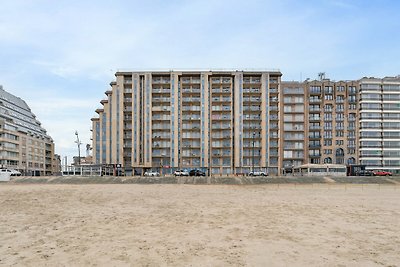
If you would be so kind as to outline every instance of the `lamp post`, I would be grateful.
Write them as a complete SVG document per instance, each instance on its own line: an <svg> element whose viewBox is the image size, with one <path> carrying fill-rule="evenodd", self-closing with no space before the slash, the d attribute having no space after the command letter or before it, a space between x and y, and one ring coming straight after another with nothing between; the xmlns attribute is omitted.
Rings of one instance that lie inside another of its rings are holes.
<svg viewBox="0 0 400 267"><path fill-rule="evenodd" d="M256 134L254 130L253 132L252 141L252 172L254 175L254 156L255 142L254 144L255 134Z"/></svg>
<svg viewBox="0 0 400 267"><path fill-rule="evenodd" d="M80 145L82 144L79 139L78 131L75 131L75 136L76 134L77 140L74 142L77 144L78 148L78 164L81 165L81 161L80 150Z"/></svg>

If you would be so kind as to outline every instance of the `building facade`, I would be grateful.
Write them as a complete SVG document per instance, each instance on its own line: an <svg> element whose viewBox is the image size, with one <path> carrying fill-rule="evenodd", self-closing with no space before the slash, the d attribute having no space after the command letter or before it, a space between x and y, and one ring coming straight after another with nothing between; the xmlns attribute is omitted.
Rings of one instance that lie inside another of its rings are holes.
<svg viewBox="0 0 400 267"><path fill-rule="evenodd" d="M212 174L236 174L247 173L253 170L267 170L271 175L292 172L294 168L304 164L319 164L366 165L368 169L384 169L396 173L400 172L400 77L368 78L351 81L332 81L321 75L320 79L301 82L281 82L281 72L220 71L188 72L171 71L167 72L116 72L116 81L111 83L111 88L106 93L107 98L101 101L102 108L96 110L98 117L92 119L93 141L93 159L96 164L120 164L136 173L141 173L147 169L155 169L167 174L176 169L202 168Z"/></svg>
<svg viewBox="0 0 400 267"><path fill-rule="evenodd" d="M342 81L334 82L321 76L320 80L300 82L282 82L282 89L283 99L281 107L283 111L281 118L282 140L282 165L287 171L294 167L309 163L314 164L343 164L347 165L358 164L358 103L359 81Z"/></svg>
<svg viewBox="0 0 400 267"><path fill-rule="evenodd" d="M400 173L400 76L395 77L386 77L382 79L374 78L364 78L360 80L360 163L366 165L368 169L372 169L389 170L395 173Z"/></svg>
<svg viewBox="0 0 400 267"><path fill-rule="evenodd" d="M0 86L0 164L1 168L15 169L20 171L23 175L52 175L56 167L54 160L54 143L51 137L47 135L46 131L28 106L25 101L7 92Z"/></svg>
<svg viewBox="0 0 400 267"><path fill-rule="evenodd" d="M267 170L271 173L278 173L281 167L279 157L280 135L279 128L280 78L282 74L278 71L168 71L164 72L116 72L116 81L110 84L111 88L106 93L107 98L101 101L102 108L96 110L98 117L92 119L93 159L98 164L122 164L128 173L142 173L147 169L157 169L164 173L169 173L176 169L189 169L198 168L212 174L228 174L247 173L252 170Z"/></svg>

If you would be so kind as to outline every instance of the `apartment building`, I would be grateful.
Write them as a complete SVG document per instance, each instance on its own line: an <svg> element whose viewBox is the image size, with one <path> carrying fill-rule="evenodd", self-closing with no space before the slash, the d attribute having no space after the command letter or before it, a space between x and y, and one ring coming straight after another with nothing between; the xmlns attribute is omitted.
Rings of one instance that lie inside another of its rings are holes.
<svg viewBox="0 0 400 267"><path fill-rule="evenodd" d="M284 112L281 112L280 117L281 140L280 155L281 163L284 173L289 173L293 171L293 168L304 164L308 162L305 156L307 152L306 147L307 143L306 139L308 135L308 125L307 120L308 116L308 112L306 111L307 101L305 92L306 88L305 84L301 82L282 82L281 89L282 87L282 99L280 109Z"/></svg>
<svg viewBox="0 0 400 267"><path fill-rule="evenodd" d="M282 147L282 167L288 170L293 167L308 163L315 164L344 164L349 165L358 163L358 126L357 122L358 116L358 81L342 81L334 82L321 76L321 79L312 81L308 80L304 82L282 82L283 93L283 100L281 106L283 113L281 117Z"/></svg>
<svg viewBox="0 0 400 267"><path fill-rule="evenodd" d="M368 169L378 169L391 171L398 174L400 173L400 76L395 77L386 77L382 79L376 78L361 78L360 83L360 163L366 165Z"/></svg>
<svg viewBox="0 0 400 267"><path fill-rule="evenodd" d="M15 169L26 175L51 175L57 167L54 157L54 144L52 138L47 134L45 129L41 125L25 101L7 92L0 85L0 164L1 168Z"/></svg>
<svg viewBox="0 0 400 267"><path fill-rule="evenodd" d="M111 88L106 93L107 98L101 101L102 108L96 110L98 117L92 118L93 160L99 164L122 164L127 173L141 173L147 169L155 169L165 174L181 168L188 169L199 168L211 174L228 174L247 173L252 170L266 170L270 173L277 174L281 168L279 157L280 137L279 121L280 113L280 71L150 71L148 72L116 72L116 81L110 84Z"/></svg>
<svg viewBox="0 0 400 267"><path fill-rule="evenodd" d="M328 163L349 165L358 163L358 97L359 84L358 81L339 81L335 82L328 79L323 78L319 80L309 81L305 81L306 101L307 126L306 147L307 163L316 164Z"/></svg>

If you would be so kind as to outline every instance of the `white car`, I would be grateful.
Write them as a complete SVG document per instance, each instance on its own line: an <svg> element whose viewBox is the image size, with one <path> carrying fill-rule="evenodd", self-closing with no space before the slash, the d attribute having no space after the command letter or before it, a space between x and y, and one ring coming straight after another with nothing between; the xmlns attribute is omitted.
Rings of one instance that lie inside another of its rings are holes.
<svg viewBox="0 0 400 267"><path fill-rule="evenodd" d="M11 175L9 176L21 176L21 172L18 171L13 169L0 169L0 173L7 173Z"/></svg>
<svg viewBox="0 0 400 267"><path fill-rule="evenodd" d="M160 176L160 173L156 171L146 171L144 174L144 176Z"/></svg>
<svg viewBox="0 0 400 267"><path fill-rule="evenodd" d="M189 176L189 172L186 170L176 170L174 173L175 176Z"/></svg>
<svg viewBox="0 0 400 267"><path fill-rule="evenodd" d="M252 171L247 175L252 176L267 176L267 173L263 171Z"/></svg>

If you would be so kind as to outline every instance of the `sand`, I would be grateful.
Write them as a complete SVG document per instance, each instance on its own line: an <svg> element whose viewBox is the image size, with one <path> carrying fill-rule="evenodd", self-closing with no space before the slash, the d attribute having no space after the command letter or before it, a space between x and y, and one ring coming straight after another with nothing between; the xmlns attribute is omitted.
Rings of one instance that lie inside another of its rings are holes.
<svg viewBox="0 0 400 267"><path fill-rule="evenodd" d="M362 185L270 185L248 186L200 185L24 185L0 184L0 265L57 266L400 266L400 186Z"/></svg>

